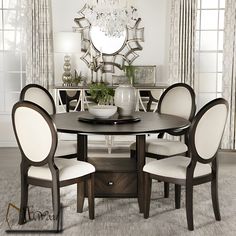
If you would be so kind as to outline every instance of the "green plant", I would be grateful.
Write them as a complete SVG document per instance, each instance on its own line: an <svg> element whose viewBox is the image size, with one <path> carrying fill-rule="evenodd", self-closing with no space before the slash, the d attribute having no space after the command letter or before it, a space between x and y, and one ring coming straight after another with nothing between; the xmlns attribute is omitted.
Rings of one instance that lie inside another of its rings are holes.
<svg viewBox="0 0 236 236"><path fill-rule="evenodd" d="M135 75L134 74L135 70L134 66L130 65L127 66L126 65L124 69L125 73L125 74L128 78L130 82L130 84L133 84Z"/></svg>
<svg viewBox="0 0 236 236"><path fill-rule="evenodd" d="M112 103L113 98L115 93L113 89L108 87L105 83L94 83L89 86L89 92L91 96L94 100L94 101L100 105L103 105Z"/></svg>
<svg viewBox="0 0 236 236"><path fill-rule="evenodd" d="M74 73L73 81L72 82L76 85L77 85L81 82L82 76L81 75L81 71L79 75L78 74L78 73L75 69L75 75Z"/></svg>

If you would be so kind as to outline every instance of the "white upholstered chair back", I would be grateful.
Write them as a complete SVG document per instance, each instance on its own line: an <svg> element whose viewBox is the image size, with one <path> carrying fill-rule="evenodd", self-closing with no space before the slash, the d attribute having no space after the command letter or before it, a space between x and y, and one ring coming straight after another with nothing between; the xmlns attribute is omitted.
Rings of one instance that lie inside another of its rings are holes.
<svg viewBox="0 0 236 236"><path fill-rule="evenodd" d="M29 84L31 85L27 85L22 91L21 96L21 100L30 101L36 104L37 104L45 110L51 115L55 113L55 105L53 99L47 90L42 87L38 85Z"/></svg>
<svg viewBox="0 0 236 236"><path fill-rule="evenodd" d="M195 95L191 87L188 86L184 84L177 84L173 86L172 86L164 92L162 97L160 101L161 103L159 108L159 112L162 113L166 114L175 115L189 120L194 114L191 113L195 113L195 108L192 107L195 106Z"/></svg>
<svg viewBox="0 0 236 236"><path fill-rule="evenodd" d="M190 137L194 144L195 150L200 157L205 160L208 160L214 157L219 147L224 130L225 124L227 119L228 109L228 104L225 99L219 98L221 99L216 99L209 103L202 109L200 111L196 118L196 124L193 123L194 128L195 132L193 132L193 137Z"/></svg>
<svg viewBox="0 0 236 236"><path fill-rule="evenodd" d="M52 132L47 121L45 119L42 114L41 114L36 110L30 107L26 106L18 106L13 114L13 121L15 133L16 137L17 137L18 143L25 156L30 160L34 162L40 162L44 160L48 156L50 152L52 147L53 137Z"/></svg>

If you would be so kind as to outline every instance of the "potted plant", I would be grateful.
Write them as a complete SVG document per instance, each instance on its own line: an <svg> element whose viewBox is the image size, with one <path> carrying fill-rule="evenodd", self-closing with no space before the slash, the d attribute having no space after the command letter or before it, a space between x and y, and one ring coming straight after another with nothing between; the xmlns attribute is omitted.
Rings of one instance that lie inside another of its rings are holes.
<svg viewBox="0 0 236 236"><path fill-rule="evenodd" d="M81 73L80 71L79 75L76 69L75 72L73 79L73 83L75 86L79 86L78 85L81 81L82 78Z"/></svg>
<svg viewBox="0 0 236 236"><path fill-rule="evenodd" d="M124 67L125 74L127 78L128 78L131 85L133 85L134 81L134 76L135 78L134 71L135 73L134 66L130 65L128 65Z"/></svg>
<svg viewBox="0 0 236 236"><path fill-rule="evenodd" d="M93 100L100 105L106 105L113 104L114 91L113 88L109 88L105 83L92 83L89 88L90 89L89 92Z"/></svg>

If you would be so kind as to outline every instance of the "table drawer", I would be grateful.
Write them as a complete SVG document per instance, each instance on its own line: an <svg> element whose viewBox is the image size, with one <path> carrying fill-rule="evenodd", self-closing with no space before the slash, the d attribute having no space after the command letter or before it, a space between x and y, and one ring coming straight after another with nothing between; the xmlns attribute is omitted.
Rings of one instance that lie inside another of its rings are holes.
<svg viewBox="0 0 236 236"><path fill-rule="evenodd" d="M116 173L97 172L99 173L95 173L95 196L100 197L133 197L137 196L137 173L134 172L130 173L120 173L114 172Z"/></svg>

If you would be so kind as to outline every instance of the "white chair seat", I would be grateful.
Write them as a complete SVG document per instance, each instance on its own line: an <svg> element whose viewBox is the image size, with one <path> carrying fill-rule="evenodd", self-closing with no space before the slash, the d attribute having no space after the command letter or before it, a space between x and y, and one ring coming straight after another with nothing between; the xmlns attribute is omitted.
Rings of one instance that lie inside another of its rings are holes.
<svg viewBox="0 0 236 236"><path fill-rule="evenodd" d="M59 140L58 143L58 145L56 150L55 157L64 156L74 154L78 153L77 152L77 141L63 140Z"/></svg>
<svg viewBox="0 0 236 236"><path fill-rule="evenodd" d="M91 164L86 162L74 160L75 159L62 159L64 158L59 159L55 158L54 161L56 165L59 170L59 179L60 181L72 179L84 176L91 173L95 172L95 167ZM32 166L29 168L28 175L30 177L47 180L52 180L52 178L50 170L48 166L48 165L38 167Z"/></svg>
<svg viewBox="0 0 236 236"><path fill-rule="evenodd" d="M186 170L191 160L190 158L182 156L175 156L168 158L159 160L155 160L148 163L143 167L143 171L152 174L160 176L173 178L182 179L186 179ZM197 162L194 173L194 177L197 177L212 173L211 172L211 166L208 164L204 164Z"/></svg>
<svg viewBox="0 0 236 236"><path fill-rule="evenodd" d="M171 156L183 153L185 153L188 149L187 145L179 141L175 141L164 139L151 139L146 141L146 152L155 154L160 155L167 156ZM136 145L134 142L130 147L131 150L136 150Z"/></svg>

